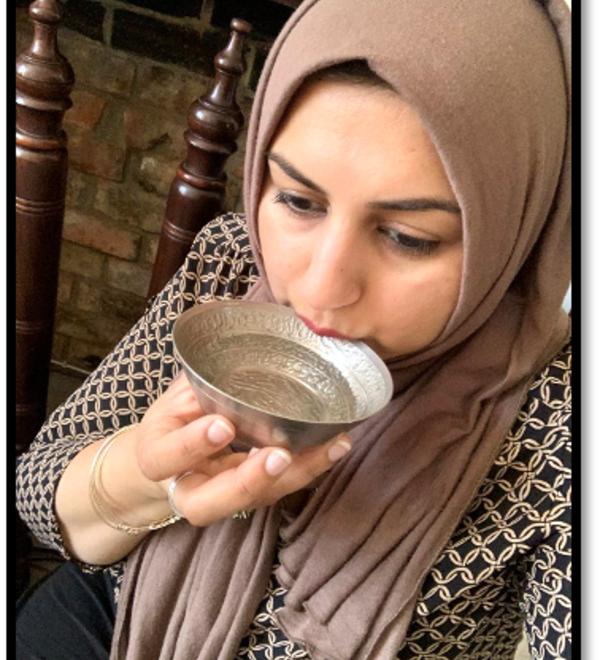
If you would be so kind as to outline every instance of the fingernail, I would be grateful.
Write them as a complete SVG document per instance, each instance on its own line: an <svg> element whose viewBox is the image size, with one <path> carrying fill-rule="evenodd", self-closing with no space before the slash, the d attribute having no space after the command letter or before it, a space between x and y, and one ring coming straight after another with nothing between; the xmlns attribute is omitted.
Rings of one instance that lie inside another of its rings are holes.
<svg viewBox="0 0 600 660"><path fill-rule="evenodd" d="M261 450L257 447L252 447L254 448L251 448L248 454L249 458L250 457L254 455L260 451Z"/></svg>
<svg viewBox="0 0 600 660"><path fill-rule="evenodd" d="M233 434L230 428L223 422L217 419L209 428L207 432L207 436L209 441L215 444L220 444L233 439Z"/></svg>
<svg viewBox="0 0 600 660"><path fill-rule="evenodd" d="M329 448L328 455L330 461L335 462L339 460L343 457L349 452L351 448L351 444L346 440L340 440Z"/></svg>
<svg viewBox="0 0 600 660"><path fill-rule="evenodd" d="M286 452L277 448L269 454L265 464L265 468L268 474L272 476L276 476L280 474L291 464L292 460L291 456Z"/></svg>

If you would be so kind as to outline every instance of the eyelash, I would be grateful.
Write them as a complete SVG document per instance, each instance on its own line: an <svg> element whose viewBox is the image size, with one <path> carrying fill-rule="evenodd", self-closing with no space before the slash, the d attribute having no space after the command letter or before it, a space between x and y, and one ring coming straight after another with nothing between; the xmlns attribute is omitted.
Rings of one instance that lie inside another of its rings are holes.
<svg viewBox="0 0 600 660"><path fill-rule="evenodd" d="M294 215L302 217L317 217L322 213L322 209L315 203L304 197L297 195L288 193L284 191L279 191L273 199L274 203L283 205ZM302 208L303 205L307 208Z"/></svg>
<svg viewBox="0 0 600 660"><path fill-rule="evenodd" d="M395 230L384 227L380 227L378 230L385 240L391 244L392 248L413 255L430 255L439 245L439 241L415 237ZM276 204L281 204L293 215L297 217L308 217L312 218L319 217L323 212L322 207L308 199L299 195L291 194L284 191L279 191L272 200ZM303 205L308 208L302 208Z"/></svg>
<svg viewBox="0 0 600 660"><path fill-rule="evenodd" d="M404 251L410 253L422 255L430 255L439 245L439 241L419 238L393 230L382 227L379 231L383 234L386 239L392 242L393 247Z"/></svg>

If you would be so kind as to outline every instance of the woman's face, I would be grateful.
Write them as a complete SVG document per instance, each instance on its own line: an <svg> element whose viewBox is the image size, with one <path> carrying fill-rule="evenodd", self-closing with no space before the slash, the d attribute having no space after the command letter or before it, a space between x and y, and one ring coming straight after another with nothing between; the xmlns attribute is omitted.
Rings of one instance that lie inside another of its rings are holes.
<svg viewBox="0 0 600 660"><path fill-rule="evenodd" d="M267 276L277 303L292 307L310 328L321 334L362 340L385 359L411 354L429 345L444 329L456 305L459 293L463 256L461 217L457 201L435 148L416 113L394 91L369 86L335 82L316 82L307 87L291 106L268 151L267 172L259 206L259 237Z"/></svg>

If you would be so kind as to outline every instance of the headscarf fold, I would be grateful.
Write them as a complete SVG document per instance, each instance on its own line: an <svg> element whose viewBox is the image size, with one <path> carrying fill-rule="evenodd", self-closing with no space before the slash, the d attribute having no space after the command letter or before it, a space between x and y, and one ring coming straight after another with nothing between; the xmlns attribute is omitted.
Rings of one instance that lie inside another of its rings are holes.
<svg viewBox="0 0 600 660"><path fill-rule="evenodd" d="M265 153L291 100L308 74L345 60L363 59L416 110L436 146L461 209L464 241L464 267L458 304L444 331L432 344L416 354L387 362L396 385L393 400L382 412L353 429L354 450L319 481L318 489L298 510L288 500L255 514L251 521L225 520L205 529L195 529L184 522L150 536L130 557L111 659L225 660L233 658L268 584L279 533L284 539L277 579L289 590L277 618L289 637L305 644L314 660L370 660L396 657L410 623L423 581L486 476L527 393L532 378L562 346L570 333L569 320L561 305L571 280L571 133L570 10L562 0L377 0L306 0L293 15L271 48L255 97L246 145L245 204L252 245L262 278L247 297L256 300L273 300L262 264L256 214L265 170Z"/></svg>

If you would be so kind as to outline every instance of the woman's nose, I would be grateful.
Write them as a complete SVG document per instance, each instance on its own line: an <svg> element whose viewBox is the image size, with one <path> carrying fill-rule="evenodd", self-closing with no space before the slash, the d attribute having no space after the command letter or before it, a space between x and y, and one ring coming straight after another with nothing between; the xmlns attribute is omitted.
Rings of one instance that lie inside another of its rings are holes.
<svg viewBox="0 0 600 660"><path fill-rule="evenodd" d="M364 287L364 261L359 237L351 232L337 231L333 227L325 228L315 236L311 248L311 258L304 277L303 285L305 298L315 311L325 311L340 308L357 302Z"/></svg>

